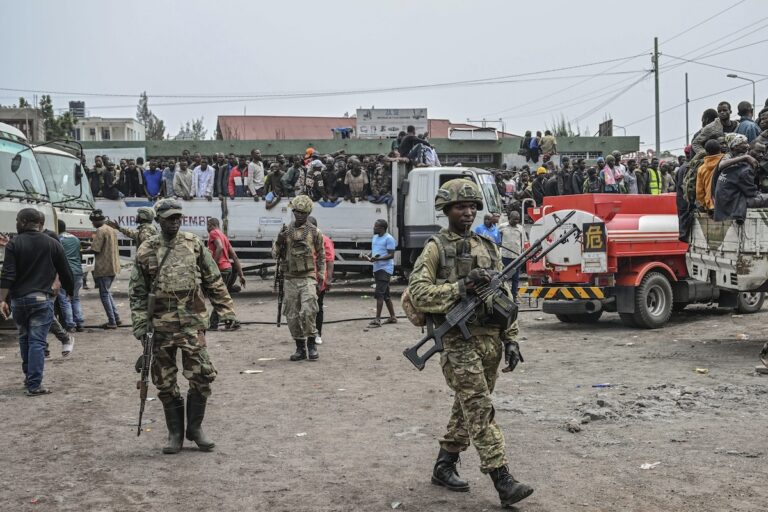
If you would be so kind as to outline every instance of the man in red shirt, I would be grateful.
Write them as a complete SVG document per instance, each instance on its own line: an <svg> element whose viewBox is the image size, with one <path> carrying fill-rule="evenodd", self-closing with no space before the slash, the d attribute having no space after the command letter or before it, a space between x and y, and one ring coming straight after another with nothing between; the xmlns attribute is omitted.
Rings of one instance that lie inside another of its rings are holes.
<svg viewBox="0 0 768 512"><path fill-rule="evenodd" d="M334 269L335 251L333 241L323 233L323 241L326 265L326 273L324 282L321 286L317 299L318 305L318 312L316 318L316 322L317 334L315 344L322 344L322 339L321 337L324 318L323 301L326 291L329 291L331 287ZM315 218L311 216L307 219L312 225L317 226L317 222Z"/></svg>
<svg viewBox="0 0 768 512"><path fill-rule="evenodd" d="M245 280L240 262L227 237L220 229L219 219L214 218L207 219L207 230L209 234L208 241L208 247L218 267L224 282L229 289L232 284L233 263L239 279L241 287L245 287ZM217 330L219 318L215 308L210 317L209 330Z"/></svg>

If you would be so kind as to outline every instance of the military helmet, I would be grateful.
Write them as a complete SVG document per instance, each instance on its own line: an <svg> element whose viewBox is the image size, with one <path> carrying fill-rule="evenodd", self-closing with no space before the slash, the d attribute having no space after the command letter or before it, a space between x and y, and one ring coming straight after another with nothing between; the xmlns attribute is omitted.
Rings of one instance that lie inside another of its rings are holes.
<svg viewBox="0 0 768 512"><path fill-rule="evenodd" d="M182 207L181 203L177 200L168 198L169 199L163 199L155 203L154 209L156 217L161 218L166 218L175 215L182 215Z"/></svg>
<svg viewBox="0 0 768 512"><path fill-rule="evenodd" d="M482 195L477 184L468 179L463 178L459 178L448 181L441 186L435 197L435 210L440 211L453 204L461 202L474 202L479 210L483 209Z"/></svg>
<svg viewBox="0 0 768 512"><path fill-rule="evenodd" d="M152 222L155 217L155 212L152 208L146 207L142 207L137 210L137 223L143 223Z"/></svg>
<svg viewBox="0 0 768 512"><path fill-rule="evenodd" d="M288 205L288 207L296 211L304 213L309 213L312 211L314 203L310 197L306 195L300 195L291 199Z"/></svg>

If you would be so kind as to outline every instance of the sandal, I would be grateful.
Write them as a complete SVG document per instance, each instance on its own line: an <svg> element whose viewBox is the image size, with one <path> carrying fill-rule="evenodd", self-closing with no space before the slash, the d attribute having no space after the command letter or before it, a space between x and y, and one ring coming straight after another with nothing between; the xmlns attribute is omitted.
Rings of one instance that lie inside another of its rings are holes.
<svg viewBox="0 0 768 512"><path fill-rule="evenodd" d="M377 320L372 320L368 325L369 328L378 328L382 326L381 321Z"/></svg>
<svg viewBox="0 0 768 512"><path fill-rule="evenodd" d="M395 317L391 317L389 318L382 323L384 324L396 324L397 322L397 318Z"/></svg>

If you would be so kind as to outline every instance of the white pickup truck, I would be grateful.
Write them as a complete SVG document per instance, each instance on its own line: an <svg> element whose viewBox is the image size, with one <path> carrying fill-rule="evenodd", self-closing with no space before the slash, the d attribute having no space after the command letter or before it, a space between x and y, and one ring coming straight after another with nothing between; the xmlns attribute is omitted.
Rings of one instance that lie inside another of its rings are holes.
<svg viewBox="0 0 768 512"><path fill-rule="evenodd" d="M501 213L501 203L493 177L488 171L475 168L453 167L436 167L414 168L408 173L404 164L393 164L392 189L397 191L391 205L342 201L335 206L325 207L317 203L312 213L322 231L333 240L336 250L336 269L344 271L367 271L371 264L359 258L360 252L370 252L374 221L386 218L390 227L389 231L398 242L395 264L407 273L429 237L448 224L445 215L434 210L434 198L440 185L453 178L466 177L478 183L482 190L486 212ZM247 269L266 271L274 262L270 253L272 244L283 224L290 222L289 199L285 198L268 211L264 201L254 202L251 198L215 199L210 202L204 199L184 201L183 229L207 239L206 222L209 217L219 218L235 250ZM135 227L136 210L140 207L153 205L145 198L126 198L121 200L97 200L96 207L122 226ZM130 241L121 237L121 256L133 258L135 250ZM482 223L483 215L477 215L476 224Z"/></svg>

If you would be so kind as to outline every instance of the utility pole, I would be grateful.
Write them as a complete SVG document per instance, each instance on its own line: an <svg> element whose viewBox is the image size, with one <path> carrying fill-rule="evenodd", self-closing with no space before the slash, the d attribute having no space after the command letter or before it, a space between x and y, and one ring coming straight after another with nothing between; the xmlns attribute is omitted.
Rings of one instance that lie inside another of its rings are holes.
<svg viewBox="0 0 768 512"><path fill-rule="evenodd" d="M689 101L688 78L688 74L686 71L685 76L685 112L686 136L685 138L686 142L686 146L689 145L689 105L690 99Z"/></svg>
<svg viewBox="0 0 768 512"><path fill-rule="evenodd" d="M660 153L660 110L659 87L659 60L658 41L658 37L654 37L654 51L652 59L654 72L655 92L655 149L657 157Z"/></svg>

